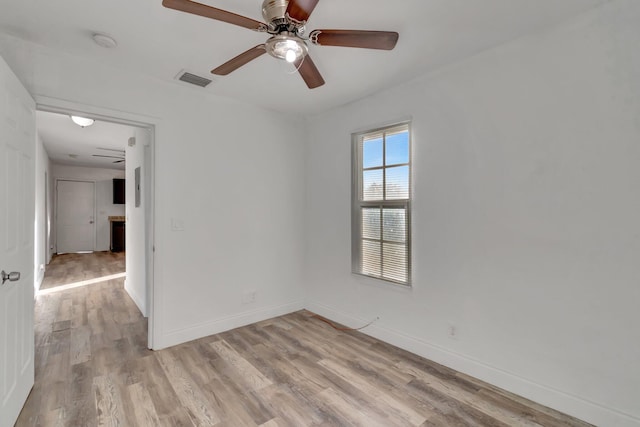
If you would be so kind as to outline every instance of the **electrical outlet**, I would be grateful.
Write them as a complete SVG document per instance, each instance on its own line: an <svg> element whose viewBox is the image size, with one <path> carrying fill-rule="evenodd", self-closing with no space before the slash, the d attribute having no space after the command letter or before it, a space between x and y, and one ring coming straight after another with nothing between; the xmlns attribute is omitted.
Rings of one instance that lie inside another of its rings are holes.
<svg viewBox="0 0 640 427"><path fill-rule="evenodd" d="M456 324L450 322L449 324L448 322L447 329L448 337L451 339L457 340L458 338L458 333L459 333L457 325L454 325Z"/></svg>
<svg viewBox="0 0 640 427"><path fill-rule="evenodd" d="M255 302L256 298L256 292L255 290L251 290L249 291L245 291L242 296L242 303L247 304Z"/></svg>

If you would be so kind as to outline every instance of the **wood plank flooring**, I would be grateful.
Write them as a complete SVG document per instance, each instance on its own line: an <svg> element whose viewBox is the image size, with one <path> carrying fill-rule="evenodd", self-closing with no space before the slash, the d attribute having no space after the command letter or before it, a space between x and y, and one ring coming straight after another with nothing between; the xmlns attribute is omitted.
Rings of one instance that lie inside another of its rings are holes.
<svg viewBox="0 0 640 427"><path fill-rule="evenodd" d="M16 426L368 426L584 426L588 424L541 406L357 332L341 332L302 311L204 338L157 352L146 349L146 322L123 289L123 278L38 296L36 304L36 382Z"/></svg>
<svg viewBox="0 0 640 427"><path fill-rule="evenodd" d="M40 289L47 289L66 284L85 281L124 272L125 270L125 252L108 252L103 252L55 254L48 266Z"/></svg>

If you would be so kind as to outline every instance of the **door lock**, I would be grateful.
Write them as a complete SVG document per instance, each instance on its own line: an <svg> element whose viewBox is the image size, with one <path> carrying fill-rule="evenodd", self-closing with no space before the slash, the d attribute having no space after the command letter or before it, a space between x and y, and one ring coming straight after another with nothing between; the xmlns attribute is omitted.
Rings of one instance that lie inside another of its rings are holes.
<svg viewBox="0 0 640 427"><path fill-rule="evenodd" d="M20 278L20 272L16 272L6 273L3 269L0 274L2 279L2 284L3 284L7 281L14 282L19 280Z"/></svg>

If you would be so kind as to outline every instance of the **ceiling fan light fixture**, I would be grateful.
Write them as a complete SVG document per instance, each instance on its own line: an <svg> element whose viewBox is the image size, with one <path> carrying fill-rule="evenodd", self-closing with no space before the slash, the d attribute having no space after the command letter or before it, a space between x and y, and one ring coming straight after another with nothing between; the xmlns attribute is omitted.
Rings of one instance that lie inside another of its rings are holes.
<svg viewBox="0 0 640 427"><path fill-rule="evenodd" d="M95 120L90 118L87 118L79 116L70 116L71 119L74 123L83 128L91 125L94 124Z"/></svg>
<svg viewBox="0 0 640 427"><path fill-rule="evenodd" d="M290 63L294 63L297 58L297 55L295 50L293 49L288 49L285 55L285 60Z"/></svg>
<svg viewBox="0 0 640 427"><path fill-rule="evenodd" d="M298 37L283 33L272 37L265 44L267 52L273 57L284 60L290 63L292 63L306 56L308 52L307 46L303 40Z"/></svg>

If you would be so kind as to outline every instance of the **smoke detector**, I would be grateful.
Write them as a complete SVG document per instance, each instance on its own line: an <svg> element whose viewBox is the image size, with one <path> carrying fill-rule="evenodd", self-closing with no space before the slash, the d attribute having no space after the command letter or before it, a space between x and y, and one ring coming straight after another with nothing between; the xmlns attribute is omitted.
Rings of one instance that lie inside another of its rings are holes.
<svg viewBox="0 0 640 427"><path fill-rule="evenodd" d="M109 36L104 34L97 33L92 36L92 37L95 43L100 46L104 48L114 48L117 46L117 42L113 38Z"/></svg>

